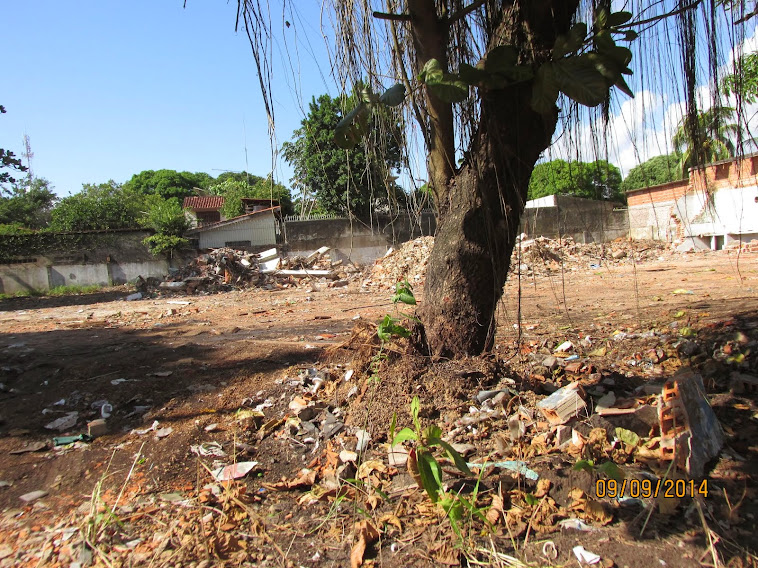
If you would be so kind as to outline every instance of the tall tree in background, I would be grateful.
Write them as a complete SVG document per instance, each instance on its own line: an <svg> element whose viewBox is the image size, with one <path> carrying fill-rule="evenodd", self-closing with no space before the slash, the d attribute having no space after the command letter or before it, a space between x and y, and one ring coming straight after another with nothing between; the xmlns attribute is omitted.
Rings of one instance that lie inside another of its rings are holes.
<svg viewBox="0 0 758 568"><path fill-rule="evenodd" d="M621 174L618 168L605 160L599 160L591 163L579 162L568 162L560 159L538 164L534 167L530 180L528 192L528 199L534 199L550 195L568 195L585 198L600 200L604 199L622 201L624 196L621 190Z"/></svg>
<svg viewBox="0 0 758 568"><path fill-rule="evenodd" d="M696 120L692 121L687 117L683 118L678 127L672 140L672 144L680 155L679 167L683 177L688 177L688 171L692 167L730 158L736 156L735 138L738 134L738 125L732 122L735 112L735 108L720 106L715 106L705 111L697 113Z"/></svg>
<svg viewBox="0 0 758 568"><path fill-rule="evenodd" d="M281 184L274 182L271 175L264 178L257 176L250 176L244 179L256 180L252 186L248 182L229 177L220 183L215 183L208 188L208 194L224 196L224 204L221 210L221 214L228 219L243 214L244 210L242 198L253 198L265 200L278 200L283 215L291 215L294 211L290 190Z"/></svg>
<svg viewBox="0 0 758 568"><path fill-rule="evenodd" d="M24 179L14 184L6 196L0 196L0 225L12 225L19 228L32 229L42 229L49 223L51 210L57 198L49 181L41 177L31 178L27 175Z"/></svg>
<svg viewBox="0 0 758 568"><path fill-rule="evenodd" d="M13 152L0 148L0 170L12 170L10 171L0 171L0 189L7 192L6 184L14 184L17 180L13 176L11 172L15 170L17 172L24 172L28 169L24 166L23 166L20 158L17 158ZM3 114L7 112L4 106L0 105L0 114Z"/></svg>
<svg viewBox="0 0 758 568"><path fill-rule="evenodd" d="M145 195L111 180L106 183L98 184L84 184L81 192L62 199L51 212L50 229L59 231L107 230L112 229L135 228L140 226L139 219L144 215L145 203Z"/></svg>
<svg viewBox="0 0 758 568"><path fill-rule="evenodd" d="M395 200L402 191L396 183L393 173L400 165L399 135L397 127L385 130L374 127L373 132L379 139L375 147L378 152L372 153L363 145L350 149L340 148L334 144L335 128L342 121L344 105L354 105L354 98L346 101L325 94L311 101L308 114L303 120L300 128L293 133L293 140L284 144L282 150L284 157L294 168L293 186L305 196L314 195L321 209L327 212L352 215L361 219L368 219L373 208L382 203Z"/></svg>
<svg viewBox="0 0 758 568"><path fill-rule="evenodd" d="M656 156L638 165L631 169L621 185L621 190L625 192L640 188L658 185L681 179L683 179L683 175L681 165L681 158L679 154L673 153L672 154Z"/></svg>
<svg viewBox="0 0 758 568"><path fill-rule="evenodd" d="M209 174L202 172L193 173L189 172L181 172L165 169L155 171L147 170L136 174L124 184L125 188L147 195L157 194L165 199L174 198L180 199L194 194L195 188L205 189L215 180Z"/></svg>
<svg viewBox="0 0 758 568"><path fill-rule="evenodd" d="M503 291L534 165L551 140L557 124L559 95L589 107L607 104L610 89L614 86L631 95L623 76L630 73L631 51L618 43L636 39L631 13L610 13L610 2L584 2L570 0L357 0L351 3L332 0L337 44L333 67L347 85L369 75L373 90L381 93L381 78L393 74L402 82L378 96L368 92L336 128L336 142L348 148L370 132L368 116L379 104L398 105L405 103L409 115L415 117L425 142L429 180L439 218L435 243L427 269L424 298L418 312L423 328L416 344L437 356L459 357L482 352L494 345L495 309ZM656 20L677 18L689 124L694 123L697 74L695 39L700 17L715 28L712 13L696 0L684 0L668 13L668 3L645 1L634 4L643 15L638 23L648 30ZM261 78L265 105L272 121L270 39L266 4L251 0L238 0L238 19L245 24ZM650 35L646 49L655 41L671 43L669 37ZM707 45L708 57L717 60L714 46Z"/></svg>

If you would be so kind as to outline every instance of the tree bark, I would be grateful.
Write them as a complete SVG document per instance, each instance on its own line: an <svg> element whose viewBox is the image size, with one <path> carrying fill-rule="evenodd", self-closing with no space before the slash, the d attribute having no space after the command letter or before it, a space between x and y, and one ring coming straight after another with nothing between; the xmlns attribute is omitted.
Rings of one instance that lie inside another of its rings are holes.
<svg viewBox="0 0 758 568"><path fill-rule="evenodd" d="M428 264L423 303L419 313L423 326L422 347L434 356L455 358L478 354L491 348L494 343L496 306L502 295L525 201L531 172L542 151L549 146L557 121L557 108L545 116L531 109L532 84L522 83L499 90L480 90L481 104L480 124L464 163L450 180L448 188L449 209L440 212L435 244ZM577 3L546 0L533 0L520 8L518 14L505 14L495 43L529 42L537 59L547 60L557 34L567 32Z"/></svg>

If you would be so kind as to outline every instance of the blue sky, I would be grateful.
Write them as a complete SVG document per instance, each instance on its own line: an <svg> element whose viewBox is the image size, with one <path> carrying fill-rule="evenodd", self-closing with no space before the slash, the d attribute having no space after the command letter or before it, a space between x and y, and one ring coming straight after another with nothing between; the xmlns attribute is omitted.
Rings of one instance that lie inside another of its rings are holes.
<svg viewBox="0 0 758 568"><path fill-rule="evenodd" d="M35 175L49 179L60 196L80 191L82 183L98 183L113 179L122 183L141 170L162 168L207 172L215 176L226 170L245 170L245 142L250 172L261 175L271 171L272 160L266 118L253 59L244 31L235 34L236 1L188 0L186 10L181 0L113 2L93 1L62 2L27 0L4 3L0 48L7 56L0 102L8 112L0 117L0 146L21 154L24 133L29 135L34 158L32 164ZM279 72L275 86L278 143L288 140L303 116L283 72ZM306 101L328 90L313 60L302 53L302 95ZM292 170L280 159L276 176L287 184ZM306 2L315 12L303 16L318 21L318 3Z"/></svg>
<svg viewBox="0 0 758 568"><path fill-rule="evenodd" d="M182 0L133 0L129 2L27 0L4 3L0 49L10 56L4 71L4 88L0 90L0 102L8 111L0 117L0 146L21 154L24 133L30 137L35 175L49 179L60 196L80 191L82 183L123 182L142 170L163 168L206 172L215 176L227 170L265 175L272 170L271 144L255 66L246 35L234 31L237 0L188 0L186 10ZM636 69L640 49L648 49L643 36L633 46L635 75L629 81L637 96L634 100L620 94L611 110L610 146L594 154L585 150L596 145L588 128L580 123L570 150L562 150L560 143L546 154L546 158L565 157L589 161L606 156L625 171L651 156L670 151L670 138L683 112L678 57L666 40L658 44L662 65ZM285 59L281 38L275 46L273 63L277 146L290 138L312 96L339 94L330 79L328 58L320 32L320 1L299 0L286 4L300 13L286 15L295 24L283 32L300 43L292 58L300 63L294 71ZM276 179L288 185L292 169L280 158L274 171ZM753 23L747 35L746 52L758 47ZM700 92L707 109L709 85L701 85ZM729 27L721 27L720 38L728 44ZM727 45L721 66L732 60ZM273 25L281 37L281 14ZM676 36L661 27L653 33Z"/></svg>

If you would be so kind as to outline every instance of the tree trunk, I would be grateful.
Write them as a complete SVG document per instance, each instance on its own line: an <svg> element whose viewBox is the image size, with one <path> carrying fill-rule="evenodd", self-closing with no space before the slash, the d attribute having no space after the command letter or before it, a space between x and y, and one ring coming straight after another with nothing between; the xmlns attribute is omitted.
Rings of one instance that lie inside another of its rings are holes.
<svg viewBox="0 0 758 568"><path fill-rule="evenodd" d="M436 239L427 270L424 301L419 313L424 332L415 336L422 343L417 346L437 357L459 357L478 354L493 346L495 327L495 309L502 294L534 164L543 150L549 146L557 121L557 107L545 115L532 111L531 104L533 84L529 81L510 85L498 90L480 89L480 122L462 166L456 170L451 169L455 162L454 141L451 135L451 115L443 111L441 103L426 91L432 140L429 149L429 177L435 191L439 217ZM578 0L518 0L488 3L488 52L501 45L511 45L519 51L521 63L530 64L535 70L550 59L557 35L567 33L578 6ZM409 0L418 68L430 57L438 57L448 47L447 16L437 19L434 0ZM448 57L441 60L445 69Z"/></svg>
<svg viewBox="0 0 758 568"><path fill-rule="evenodd" d="M440 221L427 271L423 306L421 314L428 350L434 356L455 358L479 353L492 347L495 329L495 308L502 295L525 201L531 172L540 154L550 143L557 119L557 111L551 116L540 115L530 108L531 87L527 86L491 94L482 101L482 119L471 153L451 182L449 211Z"/></svg>

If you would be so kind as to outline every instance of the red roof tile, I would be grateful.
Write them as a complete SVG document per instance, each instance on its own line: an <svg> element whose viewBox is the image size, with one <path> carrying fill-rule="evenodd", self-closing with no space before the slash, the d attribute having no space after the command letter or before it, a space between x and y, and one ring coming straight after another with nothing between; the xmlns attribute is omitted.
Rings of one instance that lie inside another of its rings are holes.
<svg viewBox="0 0 758 568"><path fill-rule="evenodd" d="M224 196L193 196L191 197L185 197L183 203L183 208L196 210L207 209L220 209L224 203Z"/></svg>

